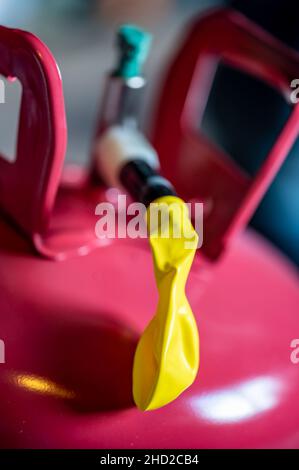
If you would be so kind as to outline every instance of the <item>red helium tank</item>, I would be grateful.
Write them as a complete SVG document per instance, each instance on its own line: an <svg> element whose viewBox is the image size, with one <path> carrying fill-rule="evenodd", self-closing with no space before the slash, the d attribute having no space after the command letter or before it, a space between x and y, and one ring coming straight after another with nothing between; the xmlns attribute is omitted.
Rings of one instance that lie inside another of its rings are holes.
<svg viewBox="0 0 299 470"><path fill-rule="evenodd" d="M184 200L209 201L204 223L204 244L197 254L187 286L187 294L198 323L201 341L201 366L196 382L174 402L159 410L143 413L132 404L132 362L138 337L154 313L157 299L150 252L146 240L116 239L97 240L94 233L96 204L107 200L113 202L117 191L93 185L87 173L71 166L60 177L66 142L66 127L61 80L56 64L50 52L36 37L21 31L0 27L0 74L16 77L21 81L23 89L16 162L12 165L0 157L0 346L0 444L4 448L162 448L299 447L299 366L291 361L291 341L299 336L299 301L298 272L275 249L253 232L242 230L293 144L299 131L298 106L294 105L289 118L256 176L251 180L194 127L195 117L203 114L216 64L220 59L275 86L287 99L290 80L299 75L299 57L238 14L229 10L218 10L199 19L193 24L169 69L159 98L152 139L159 153L163 173L171 180Z"/></svg>

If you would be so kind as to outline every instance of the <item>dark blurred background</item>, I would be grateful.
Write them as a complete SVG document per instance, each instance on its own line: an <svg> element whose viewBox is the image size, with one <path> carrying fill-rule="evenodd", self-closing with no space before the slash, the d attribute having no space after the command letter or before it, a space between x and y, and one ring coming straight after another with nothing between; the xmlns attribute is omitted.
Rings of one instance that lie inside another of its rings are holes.
<svg viewBox="0 0 299 470"><path fill-rule="evenodd" d="M212 0L47 0L0 0L0 24L25 29L37 34L51 49L60 67L63 79L68 125L68 141L67 160L87 164L105 75L114 62L114 37L116 28L123 22L134 22L154 33L153 49L146 67L146 73L149 79L143 111L145 125L150 119L153 99L161 83L162 73L178 43L182 31L189 20L203 11L216 6L229 5L239 10L290 46L299 50L299 3L292 0L235 0L230 1ZM203 123L203 130L221 146L250 174L254 174L274 141L289 113L289 107L274 91L259 82L223 66L219 66ZM299 266L299 146L298 142L289 156L253 218L252 225L270 239ZM12 130L16 125L16 107L21 94L16 84L6 84L6 103L0 105L0 151L10 155L13 151Z"/></svg>

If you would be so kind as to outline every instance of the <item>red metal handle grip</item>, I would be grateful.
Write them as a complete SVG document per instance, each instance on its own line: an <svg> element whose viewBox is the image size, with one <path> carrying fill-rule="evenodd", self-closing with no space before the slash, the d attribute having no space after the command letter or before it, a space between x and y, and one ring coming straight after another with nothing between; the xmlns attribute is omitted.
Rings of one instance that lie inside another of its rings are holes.
<svg viewBox="0 0 299 470"><path fill-rule="evenodd" d="M59 180L66 147L66 123L61 78L57 65L50 51L39 39L32 35L23 31L0 27L0 73L6 77L17 77L22 85L22 95L17 142L17 154L15 163L6 162L0 155L0 207L31 237L36 233L41 232L47 224L52 209Z"/></svg>
<svg viewBox="0 0 299 470"><path fill-rule="evenodd" d="M203 252L210 258L218 257L229 237L246 224L289 151L299 133L299 107L295 106L289 118L256 176L252 179L246 176L237 165L200 133L198 127L204 112L217 65L221 61L258 78L279 90L287 100L291 94L290 83L293 78L299 77L299 56L237 12L225 9L220 9L202 16L194 23L169 69L163 86L154 128L153 141L159 153L162 169L165 175L172 180L181 195L187 199L208 200L211 209L205 219Z"/></svg>

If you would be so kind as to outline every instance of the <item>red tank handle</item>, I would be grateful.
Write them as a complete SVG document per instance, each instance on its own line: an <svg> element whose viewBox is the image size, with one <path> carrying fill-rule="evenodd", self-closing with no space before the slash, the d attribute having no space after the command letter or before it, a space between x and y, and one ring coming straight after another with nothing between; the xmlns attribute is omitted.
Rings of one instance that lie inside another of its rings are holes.
<svg viewBox="0 0 299 470"><path fill-rule="evenodd" d="M227 9L218 9L199 17L189 29L184 41L167 72L154 120L153 142L160 156L162 171L173 183L183 198L207 202L204 220L204 243L202 251L210 259L217 258L232 235L245 226L287 155L299 133L299 107L290 103L291 81L299 76L299 55L235 11ZM280 92L293 108L287 121L256 175L252 178L246 175L231 158L218 148L202 134L198 128L206 106L216 67L219 62L225 63L248 74L255 76Z"/></svg>
<svg viewBox="0 0 299 470"><path fill-rule="evenodd" d="M22 85L22 94L17 141L16 161L12 164L0 156L0 207L32 240L36 233L42 232L48 224L58 185L66 148L66 124L62 84L60 73L56 63L50 51L38 38L31 34L20 30L0 27L0 74L6 77L16 77Z"/></svg>

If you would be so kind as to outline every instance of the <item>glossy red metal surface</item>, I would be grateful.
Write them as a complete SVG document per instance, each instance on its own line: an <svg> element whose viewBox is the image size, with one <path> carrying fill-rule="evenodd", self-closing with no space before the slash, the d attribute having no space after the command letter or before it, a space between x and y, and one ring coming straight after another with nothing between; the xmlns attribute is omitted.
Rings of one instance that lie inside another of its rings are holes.
<svg viewBox="0 0 299 470"><path fill-rule="evenodd" d="M199 326L201 341L201 367L195 384L173 403L159 410L143 413L137 410L132 403L131 388L132 361L137 339L154 312L157 298L150 254L146 242L116 241L83 257L75 257L59 263L35 257L21 237L1 220L0 275L0 336L5 342L6 364L0 364L0 447L113 447L299 447L299 406L297 398L299 383L299 365L292 364L290 358L290 343L299 333L299 294L297 274L288 263L259 238L249 233L236 240L228 254L211 271L204 268L199 254L193 267L187 290L191 305Z"/></svg>

